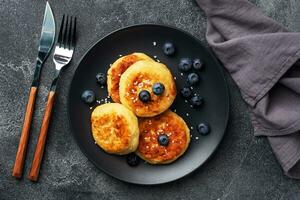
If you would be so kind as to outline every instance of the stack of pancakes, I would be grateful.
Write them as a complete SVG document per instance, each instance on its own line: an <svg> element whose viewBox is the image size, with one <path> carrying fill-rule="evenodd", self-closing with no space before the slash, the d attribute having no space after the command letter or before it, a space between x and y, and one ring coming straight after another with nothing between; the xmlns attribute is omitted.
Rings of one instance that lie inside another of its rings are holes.
<svg viewBox="0 0 300 200"><path fill-rule="evenodd" d="M184 153L189 145L190 139L189 129L183 119L175 113L168 110L176 96L176 86L172 75L169 69L164 64L156 62L148 56L142 53L134 53L122 57L116 60L111 66L107 74L107 84L108 92L114 102L98 106L91 115L92 131L95 141L104 151L114 154L122 155L134 152L140 157L149 163L154 164L166 164L174 161ZM164 92L160 95L155 95L152 91L152 85L159 82L164 85ZM139 92L146 89L151 95L150 101L144 102L139 99ZM157 138L162 134L167 135L169 140L168 145L160 145Z"/></svg>

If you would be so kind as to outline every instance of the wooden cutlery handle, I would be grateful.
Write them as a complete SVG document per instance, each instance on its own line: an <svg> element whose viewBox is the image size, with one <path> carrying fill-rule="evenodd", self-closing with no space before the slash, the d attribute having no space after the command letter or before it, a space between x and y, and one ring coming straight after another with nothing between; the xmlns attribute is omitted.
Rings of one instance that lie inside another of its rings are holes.
<svg viewBox="0 0 300 200"><path fill-rule="evenodd" d="M31 87L29 95L29 97L25 113L24 121L20 139L17 152L12 175L13 176L19 179L22 175L27 146L29 135L30 127L32 119L34 107L37 91L37 87Z"/></svg>
<svg viewBox="0 0 300 200"><path fill-rule="evenodd" d="M37 181L42 160L46 142L47 134L48 129L51 116L52 110L54 103L55 93L54 91L50 91L48 97L47 103L44 116L43 119L39 136L35 151L34 156L29 174L28 179L30 179L32 181Z"/></svg>

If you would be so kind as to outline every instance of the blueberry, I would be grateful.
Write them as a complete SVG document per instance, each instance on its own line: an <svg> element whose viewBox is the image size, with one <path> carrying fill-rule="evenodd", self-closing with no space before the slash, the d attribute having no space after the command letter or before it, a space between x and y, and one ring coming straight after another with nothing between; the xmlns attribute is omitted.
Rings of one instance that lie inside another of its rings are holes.
<svg viewBox="0 0 300 200"><path fill-rule="evenodd" d="M153 93L156 95L160 95L164 92L165 88L163 84L161 83L155 83L152 88Z"/></svg>
<svg viewBox="0 0 300 200"><path fill-rule="evenodd" d="M208 135L210 132L210 127L208 123L204 122L197 125L197 131L202 135Z"/></svg>
<svg viewBox="0 0 300 200"><path fill-rule="evenodd" d="M193 60L193 68L197 70L200 70L203 66L204 65L202 61L198 58L197 58Z"/></svg>
<svg viewBox="0 0 300 200"><path fill-rule="evenodd" d="M193 107L198 107L202 105L203 103L203 98L197 95L193 96L190 100L190 104L191 103Z"/></svg>
<svg viewBox="0 0 300 200"><path fill-rule="evenodd" d="M164 43L163 47L163 51L165 55L169 56L174 55L175 51L175 47L173 43L169 42L165 42L167 43Z"/></svg>
<svg viewBox="0 0 300 200"><path fill-rule="evenodd" d="M186 99L190 98L192 94L192 90L191 89L187 87L183 87L180 91L182 97L186 98Z"/></svg>
<svg viewBox="0 0 300 200"><path fill-rule="evenodd" d="M133 153L132 153L128 155L127 156L126 160L128 165L131 166L137 166L139 164L140 160L138 156Z"/></svg>
<svg viewBox="0 0 300 200"><path fill-rule="evenodd" d="M189 71L192 67L192 62L190 58L182 58L179 63L179 67L178 65L180 71L185 72Z"/></svg>
<svg viewBox="0 0 300 200"><path fill-rule="evenodd" d="M187 81L189 85L195 85L199 83L199 79L200 79L198 74L194 73L190 73L188 76Z"/></svg>
<svg viewBox="0 0 300 200"><path fill-rule="evenodd" d="M151 97L149 92L147 90L144 90L140 91L139 95L139 99L143 102L148 102L149 101Z"/></svg>
<svg viewBox="0 0 300 200"><path fill-rule="evenodd" d="M166 134L162 134L158 136L158 143L162 146L167 146L169 142L169 139L167 135Z"/></svg>
<svg viewBox="0 0 300 200"><path fill-rule="evenodd" d="M95 95L93 91L89 90L86 90L82 93L81 98L85 103L90 104L94 102L95 100Z"/></svg>
<svg viewBox="0 0 300 200"><path fill-rule="evenodd" d="M105 74L103 73L98 73L96 76L97 83L102 86L104 86L106 84L107 78Z"/></svg>

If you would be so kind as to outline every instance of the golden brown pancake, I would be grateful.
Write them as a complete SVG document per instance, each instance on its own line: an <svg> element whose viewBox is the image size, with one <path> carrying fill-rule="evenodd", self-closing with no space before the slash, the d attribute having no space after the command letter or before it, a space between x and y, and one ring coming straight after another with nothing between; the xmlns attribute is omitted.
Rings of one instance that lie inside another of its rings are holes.
<svg viewBox="0 0 300 200"><path fill-rule="evenodd" d="M127 154L133 152L137 149L139 138L139 133L137 117L128 109L124 106L120 104L116 103L108 103L96 107L92 113L91 118L91 124L92 134L96 144L100 146L102 149L108 153L122 155Z"/></svg>
<svg viewBox="0 0 300 200"><path fill-rule="evenodd" d="M145 54L141 53L133 53L128 55L127 55L120 58L115 61L111 66L108 71L107 76L107 84L108 92L114 102L119 103L120 103L119 90L119 83L121 75L133 64L138 61L143 60L145 60L154 61L154 60Z"/></svg>
<svg viewBox="0 0 300 200"><path fill-rule="evenodd" d="M134 112L137 116L142 117L151 117L159 114L165 111L170 107L174 100L176 96L176 86L171 73L165 65L161 63L150 61L143 60L137 62L132 65L125 71L121 77L120 81L119 90L121 103ZM163 94L159 95L155 95L152 91L152 86L156 83L162 83L165 88ZM147 90L151 95L151 100L147 102L142 102L139 98L139 93L143 90Z"/></svg>
<svg viewBox="0 0 300 200"><path fill-rule="evenodd" d="M166 111L166 112L160 115L150 118L139 118L139 131L140 129L139 145L136 154L140 157L146 161L151 164L166 164L170 163L174 161L181 156L185 152L188 147L190 140L190 133L189 129L183 119L175 113L170 111ZM160 134L168 134L169 142L167 146L163 146L158 143L158 138Z"/></svg>

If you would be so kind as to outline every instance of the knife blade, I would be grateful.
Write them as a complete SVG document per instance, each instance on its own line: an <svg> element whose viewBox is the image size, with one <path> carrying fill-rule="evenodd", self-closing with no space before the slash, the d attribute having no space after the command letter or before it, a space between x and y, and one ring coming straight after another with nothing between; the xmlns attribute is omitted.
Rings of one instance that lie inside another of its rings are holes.
<svg viewBox="0 0 300 200"><path fill-rule="evenodd" d="M38 53L36 61L36 65L33 79L32 84L30 89L28 102L26 108L22 131L21 134L17 152L12 175L17 178L21 178L23 170L24 163L29 135L30 126L31 124L36 95L37 93L37 89L39 85L42 66L46 59L50 53L54 43L55 37L55 23L53 14L50 6L48 2L46 4L40 40L39 42Z"/></svg>
<svg viewBox="0 0 300 200"><path fill-rule="evenodd" d="M38 87L39 83L41 69L44 62L51 51L52 48L54 43L55 37L55 23L53 13L51 8L48 2L47 1L45 11L41 34L40 41L38 49L38 53L34 75L34 78L32 84L33 87Z"/></svg>

